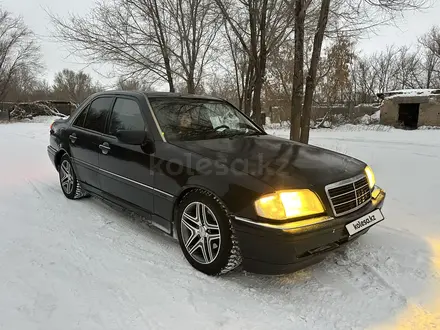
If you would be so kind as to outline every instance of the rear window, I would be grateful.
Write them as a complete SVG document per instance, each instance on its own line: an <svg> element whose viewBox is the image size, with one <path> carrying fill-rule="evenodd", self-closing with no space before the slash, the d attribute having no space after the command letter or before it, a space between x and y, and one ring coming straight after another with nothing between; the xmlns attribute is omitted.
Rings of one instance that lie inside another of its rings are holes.
<svg viewBox="0 0 440 330"><path fill-rule="evenodd" d="M94 100L89 106L83 127L87 129L101 133L104 133L105 129L106 122L113 102L113 97L101 97Z"/></svg>
<svg viewBox="0 0 440 330"><path fill-rule="evenodd" d="M87 107L83 109L79 115L75 120L73 124L74 126L83 127L84 127L84 123L87 113L88 107Z"/></svg>

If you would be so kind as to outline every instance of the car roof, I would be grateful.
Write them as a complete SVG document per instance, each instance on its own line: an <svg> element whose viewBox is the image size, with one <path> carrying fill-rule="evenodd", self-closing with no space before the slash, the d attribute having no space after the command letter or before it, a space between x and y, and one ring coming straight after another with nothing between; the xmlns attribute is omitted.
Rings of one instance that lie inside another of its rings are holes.
<svg viewBox="0 0 440 330"><path fill-rule="evenodd" d="M154 92L134 91L114 90L106 91L95 93L95 95L105 94L124 95L134 95L139 96L142 94L149 98L176 98L195 99L199 99L212 100L223 101L223 99L216 97L207 95L203 95L183 93L161 92Z"/></svg>
<svg viewBox="0 0 440 330"><path fill-rule="evenodd" d="M192 98L196 99L217 100L223 100L221 98L205 95L192 94L182 93L160 92L145 92L144 94L149 98L183 98L192 99Z"/></svg>

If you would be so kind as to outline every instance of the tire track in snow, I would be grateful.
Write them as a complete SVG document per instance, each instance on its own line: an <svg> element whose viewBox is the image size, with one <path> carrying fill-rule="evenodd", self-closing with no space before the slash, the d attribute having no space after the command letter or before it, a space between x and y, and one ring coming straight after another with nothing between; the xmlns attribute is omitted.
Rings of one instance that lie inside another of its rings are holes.
<svg viewBox="0 0 440 330"><path fill-rule="evenodd" d="M42 194L35 184L30 180L26 178L26 180L28 183L28 184L32 186L32 190L40 197L38 198L44 198Z"/></svg>
<svg viewBox="0 0 440 330"><path fill-rule="evenodd" d="M361 299L366 293L366 288L371 287L380 288L381 291L388 291L394 295L398 295L400 299L405 300L405 297L399 293L379 271L374 267L364 262L365 258L360 254L360 246L349 246L345 249L335 253L327 260L328 264L332 261L337 265L322 269L314 274L318 281L324 285L340 291L346 295L354 295ZM352 281L353 278L357 278L368 279L365 281ZM355 258L349 256L347 249L356 249L350 251L350 255L354 255ZM332 269L330 273L328 270Z"/></svg>

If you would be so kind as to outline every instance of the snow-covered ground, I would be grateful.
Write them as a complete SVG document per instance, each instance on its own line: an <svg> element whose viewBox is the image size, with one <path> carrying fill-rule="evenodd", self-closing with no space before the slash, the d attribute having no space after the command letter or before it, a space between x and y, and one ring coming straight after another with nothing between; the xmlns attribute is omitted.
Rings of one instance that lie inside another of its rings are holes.
<svg viewBox="0 0 440 330"><path fill-rule="evenodd" d="M46 153L49 119L37 123L0 124L0 298L0 329L15 330L34 329L55 330L64 329L285 329L431 329L440 324L440 130L413 131L313 130L310 142L366 160L375 171L378 182L388 193L384 211L386 219L342 252L332 253L324 262L290 275L266 276L237 272L218 278L208 277L192 269L182 255L177 243L154 229L143 226L133 217L113 209L94 198L71 202L62 195L56 173ZM269 129L270 133L287 137L288 131Z"/></svg>

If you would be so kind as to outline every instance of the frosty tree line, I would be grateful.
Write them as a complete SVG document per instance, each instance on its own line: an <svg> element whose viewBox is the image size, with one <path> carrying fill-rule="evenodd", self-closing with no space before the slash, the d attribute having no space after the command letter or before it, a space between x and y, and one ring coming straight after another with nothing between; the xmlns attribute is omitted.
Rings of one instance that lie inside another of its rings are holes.
<svg viewBox="0 0 440 330"><path fill-rule="evenodd" d="M408 88L440 88L440 27L436 26L419 37L417 44L401 47L393 46L391 39L388 47L367 55L358 50L356 42L363 37L372 37L377 28L395 21L396 16L411 10L430 9L431 0L173 0L98 0L91 11L84 15L60 16L47 10L47 16L52 28L52 37L90 64L106 64L112 68L110 77L117 81L115 88L151 90L160 88L173 92L204 93L226 98L259 122L261 113L268 104L280 103L289 113L291 124L291 139L308 143L311 105L354 104L374 102L376 93L388 90ZM62 99L78 103L91 93L105 88L87 74L66 69L56 74L52 84L39 79L47 64L43 63L38 39L18 15L0 9L0 101L21 101L41 99Z"/></svg>

